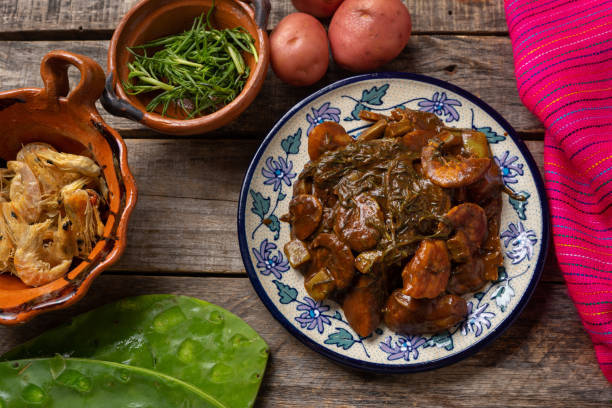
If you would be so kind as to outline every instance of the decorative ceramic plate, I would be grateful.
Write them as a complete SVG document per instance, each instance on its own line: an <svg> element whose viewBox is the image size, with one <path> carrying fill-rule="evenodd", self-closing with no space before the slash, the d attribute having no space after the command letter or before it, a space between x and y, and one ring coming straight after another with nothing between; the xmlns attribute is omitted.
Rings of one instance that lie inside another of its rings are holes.
<svg viewBox="0 0 612 408"><path fill-rule="evenodd" d="M340 363L361 369L379 372L412 372L435 368L453 363L472 354L501 334L514 320L525 306L541 275L549 240L548 209L538 168L524 144L505 120L489 106L468 92L442 81L420 75L391 73L377 73L348 78L322 89L296 105L274 126L255 155L245 178L239 203L238 230L241 254L250 279L256 291L273 316L297 338L316 351ZM308 160L307 136L312 128L323 121L338 121L354 138L369 124L359 119L359 112L364 109L385 113L397 107L433 112L449 126L476 129L486 134L506 186L524 197L523 201L515 200L504 194L500 234L505 263L500 269L498 280L488 284L479 292L464 296L468 303L468 316L463 322L443 333L408 336L394 333L382 323L371 336L363 339L351 329L339 305L332 301L316 302L309 297L304 287L304 275L290 267L282 249L289 240L289 225L279 221L280 216L287 213L292 194L292 185Z"/></svg>

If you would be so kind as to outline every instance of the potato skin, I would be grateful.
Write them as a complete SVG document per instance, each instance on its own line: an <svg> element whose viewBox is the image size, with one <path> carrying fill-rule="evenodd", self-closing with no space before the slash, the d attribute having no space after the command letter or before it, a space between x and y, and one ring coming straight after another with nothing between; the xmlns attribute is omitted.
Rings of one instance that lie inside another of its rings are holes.
<svg viewBox="0 0 612 408"><path fill-rule="evenodd" d="M316 17L323 18L331 17L342 2L344 0L292 0L294 7L298 10L302 12L307 13Z"/></svg>
<svg viewBox="0 0 612 408"><path fill-rule="evenodd" d="M306 86L314 84L324 76L329 64L329 50L327 34L322 24L311 15L303 13L293 13L282 19L270 36L271 50L271 64L276 75L283 81L295 86Z"/></svg>
<svg viewBox="0 0 612 408"><path fill-rule="evenodd" d="M341 67L354 72L362 72L374 70L392 60L399 55L408 42L411 31L411 18L408 10L401 0L345 0L340 6L334 15L329 27L329 38L334 60Z"/></svg>

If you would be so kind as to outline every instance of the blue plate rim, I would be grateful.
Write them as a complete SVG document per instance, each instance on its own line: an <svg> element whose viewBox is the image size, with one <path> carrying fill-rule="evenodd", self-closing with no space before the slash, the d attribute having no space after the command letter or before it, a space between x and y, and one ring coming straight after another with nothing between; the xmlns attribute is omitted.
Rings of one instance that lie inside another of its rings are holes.
<svg viewBox="0 0 612 408"><path fill-rule="evenodd" d="M550 244L550 226L549 207L542 177L533 157L525 144L510 124L495 110L479 98L467 91L448 82L420 74L396 72L381 72L354 76L337 81L317 91L300 101L285 113L263 140L253 158L244 177L240 193L237 216L237 231L241 256L250 281L258 296L276 320L297 339L315 351L342 365L359 370L382 374L389 373L412 373L436 369L456 363L476 353L496 339L515 322L531 298L542 275ZM421 363L406 365L387 365L369 362L348 357L320 345L298 330L275 306L262 286L252 265L245 232L245 220L248 192L255 169L268 145L282 126L300 110L319 97L343 86L358 82L377 79L407 79L438 86L459 95L473 103L490 115L512 139L525 159L532 175L541 204L542 214L542 249L536 264L533 276L521 299L511 314L504 319L496 329L487 336L457 354Z"/></svg>

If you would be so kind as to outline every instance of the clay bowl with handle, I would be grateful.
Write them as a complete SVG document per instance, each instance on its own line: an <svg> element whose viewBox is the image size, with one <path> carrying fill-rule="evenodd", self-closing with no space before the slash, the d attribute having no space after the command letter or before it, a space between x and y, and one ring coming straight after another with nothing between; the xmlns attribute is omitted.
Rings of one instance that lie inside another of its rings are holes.
<svg viewBox="0 0 612 408"><path fill-rule="evenodd" d="M161 133L177 135L191 135L209 132L227 124L236 119L253 101L259 92L266 77L270 58L270 47L266 27L270 9L270 0L252 0L253 8L242 0L144 0L139 3L126 14L115 31L110 44L108 55L108 75L102 102L105 109L112 114L133 120ZM213 26L217 29L243 27L254 39L258 56L257 61L252 54L242 53L250 70L250 75L241 93L231 102L213 113L189 119L181 109L171 107L165 117L161 113L161 105L152 112L147 111L146 107L153 97L151 93L134 95L127 93L123 85L128 80L129 70L128 65L135 57L128 49L166 36L180 33L191 28L195 19L210 10L214 2L214 8L211 18Z"/></svg>
<svg viewBox="0 0 612 408"><path fill-rule="evenodd" d="M16 277L8 273L0 274L0 324L15 324L24 322L41 313L69 306L84 296L94 279L105 269L118 260L126 245L126 236L128 219L136 202L137 193L133 177L128 167L126 146L121 137L102 120L94 104L104 90L105 76L100 66L90 58L64 51L52 51L43 58L40 71L45 88L26 88L0 92L0 156L4 161L13 160L23 145L34 142L48 143L61 152L87 155L94 159L102 169L109 191L109 214L105 224L103 237L99 240L86 260L73 262L73 267L64 277L38 287L28 287ZM67 71L70 66L74 66L80 71L81 79L74 89L70 90Z"/></svg>

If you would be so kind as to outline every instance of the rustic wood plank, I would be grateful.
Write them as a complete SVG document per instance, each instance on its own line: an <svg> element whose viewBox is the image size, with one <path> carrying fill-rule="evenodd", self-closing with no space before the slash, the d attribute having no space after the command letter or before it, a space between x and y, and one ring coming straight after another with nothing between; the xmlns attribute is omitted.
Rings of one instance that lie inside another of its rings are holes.
<svg viewBox="0 0 612 408"><path fill-rule="evenodd" d="M380 70L420 73L450 82L466 89L480 97L498 111L520 132L529 133L542 132L542 125L522 104L517 93L510 42L508 38L489 36L461 36L415 35L403 53L395 60ZM108 41L51 41L29 42L7 41L0 43L0 90L43 85L39 75L39 62L47 52L53 49L63 49L90 56L105 67ZM212 135L230 134L249 135L266 133L286 111L301 100L324 86L351 75L332 65L328 73L319 83L310 87L295 88L283 83L270 71L263 89L254 102L238 120ZM147 136L143 127L126 119L113 117L99 108L106 121L127 136Z"/></svg>
<svg viewBox="0 0 612 408"><path fill-rule="evenodd" d="M47 1L35 0L3 0L0 4L0 38L9 38L48 39L50 35L60 38L82 39L92 36L109 38L119 21L138 0L51 0ZM412 15L414 32L454 32L502 33L507 31L502 2L493 0L438 0L434 2L427 0L404 0ZM268 26L271 30L285 15L296 11L289 0L272 0L272 10Z"/></svg>
<svg viewBox="0 0 612 408"><path fill-rule="evenodd" d="M252 289L248 280L243 278L192 278L170 277L116 276L101 275L95 282L84 300L67 310L46 314L23 326L0 328L0 352L4 352L43 331L65 321L71 316L126 296L151 293L172 293L198 297L220 305L239 315L263 336L270 346L271 356L257 406L262 407L290 406L295 407L369 407L392 406L438 407L597 407L608 406L612 397L612 390L598 368L590 341L562 284L541 283L521 316L501 337L475 355L454 365L430 372L408 375L376 375L360 373L338 366L301 344L273 319Z"/></svg>
<svg viewBox="0 0 612 408"><path fill-rule="evenodd" d="M140 197L129 227L128 246L123 258L115 268L122 270L187 272L244 273L238 247L236 229L237 204L242 178L259 142L254 140L147 140L127 139L130 161L130 166L135 175Z"/></svg>

